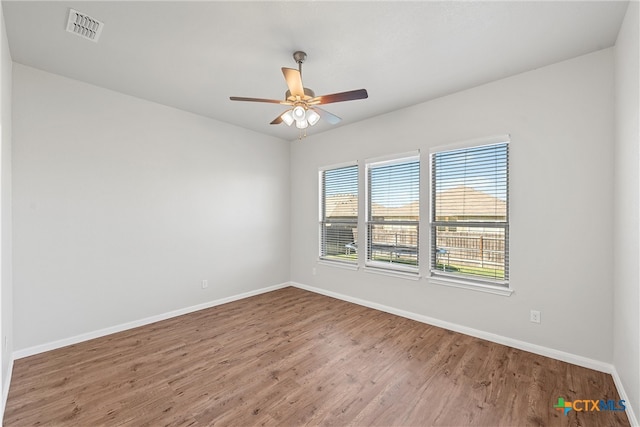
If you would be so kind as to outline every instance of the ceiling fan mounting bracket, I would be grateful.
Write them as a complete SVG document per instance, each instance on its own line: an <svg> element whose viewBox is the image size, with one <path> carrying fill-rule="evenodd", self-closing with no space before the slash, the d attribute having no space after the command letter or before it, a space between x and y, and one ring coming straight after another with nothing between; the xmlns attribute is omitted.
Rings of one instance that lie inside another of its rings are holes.
<svg viewBox="0 0 640 427"><path fill-rule="evenodd" d="M303 51L297 51L293 53L293 57L297 64L303 64L307 57L307 54Z"/></svg>

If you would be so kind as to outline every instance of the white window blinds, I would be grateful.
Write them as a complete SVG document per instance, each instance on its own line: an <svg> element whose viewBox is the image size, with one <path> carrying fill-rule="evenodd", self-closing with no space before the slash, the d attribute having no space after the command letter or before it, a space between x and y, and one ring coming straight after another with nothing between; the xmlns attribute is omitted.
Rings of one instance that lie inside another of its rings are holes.
<svg viewBox="0 0 640 427"><path fill-rule="evenodd" d="M357 263L357 234L358 212L358 169L357 164L320 171L320 258L328 260L350 263Z"/></svg>
<svg viewBox="0 0 640 427"><path fill-rule="evenodd" d="M389 161L373 162L367 164L367 247L366 264L374 267L408 271L417 273L418 269L419 251L418 239L419 231L419 185L420 167L419 156L413 156Z"/></svg>
<svg viewBox="0 0 640 427"><path fill-rule="evenodd" d="M432 153L431 158L431 198L432 202L431 223L431 275L456 276L506 285L508 281L509 260L508 255L508 204L509 200L508 189L508 141L498 143Z"/></svg>

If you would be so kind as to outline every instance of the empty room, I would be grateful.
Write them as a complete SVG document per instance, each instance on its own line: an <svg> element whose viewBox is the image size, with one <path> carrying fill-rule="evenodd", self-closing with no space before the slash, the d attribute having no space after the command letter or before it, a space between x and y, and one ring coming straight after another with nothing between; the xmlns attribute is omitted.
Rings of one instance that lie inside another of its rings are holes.
<svg viewBox="0 0 640 427"><path fill-rule="evenodd" d="M395 426L638 426L640 407L640 2L633 1L1 1L0 13L0 380L4 426L291 426L314 425Z"/></svg>

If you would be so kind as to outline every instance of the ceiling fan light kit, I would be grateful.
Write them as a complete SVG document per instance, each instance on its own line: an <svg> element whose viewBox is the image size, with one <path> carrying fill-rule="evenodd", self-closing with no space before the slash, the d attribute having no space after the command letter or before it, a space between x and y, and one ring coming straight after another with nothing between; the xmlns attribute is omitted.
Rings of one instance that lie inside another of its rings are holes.
<svg viewBox="0 0 640 427"><path fill-rule="evenodd" d="M295 121L296 126L300 131L300 139L307 135L302 133L307 127L316 125L322 117L330 124L337 124L341 119L333 114L319 108L317 105L361 99L366 99L368 95L366 89L362 89L320 96L316 96L313 90L304 87L302 81L302 64L308 55L304 52L298 50L292 55L298 66L298 70L285 67L281 68L288 87L283 101L270 99L239 97L229 97L233 101L241 101L271 103L290 106L291 108L278 116L270 124L279 124L284 122L287 126L291 126Z"/></svg>

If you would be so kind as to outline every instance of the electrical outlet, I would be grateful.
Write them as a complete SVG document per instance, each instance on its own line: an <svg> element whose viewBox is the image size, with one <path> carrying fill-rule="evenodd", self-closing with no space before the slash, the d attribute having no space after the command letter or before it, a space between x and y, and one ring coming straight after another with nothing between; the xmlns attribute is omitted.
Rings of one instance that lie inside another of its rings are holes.
<svg viewBox="0 0 640 427"><path fill-rule="evenodd" d="M315 267L313 268L312 269L312 275L316 276L315 275L317 274L317 271Z"/></svg>
<svg viewBox="0 0 640 427"><path fill-rule="evenodd" d="M208 288L208 280L202 280L201 287L202 285L202 289L204 289Z"/></svg>
<svg viewBox="0 0 640 427"><path fill-rule="evenodd" d="M541 321L541 312L537 310L531 310L530 313L530 321L534 323L540 323Z"/></svg>

